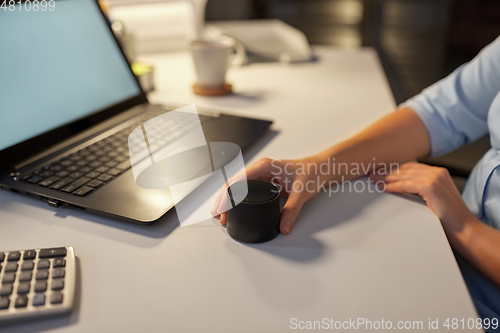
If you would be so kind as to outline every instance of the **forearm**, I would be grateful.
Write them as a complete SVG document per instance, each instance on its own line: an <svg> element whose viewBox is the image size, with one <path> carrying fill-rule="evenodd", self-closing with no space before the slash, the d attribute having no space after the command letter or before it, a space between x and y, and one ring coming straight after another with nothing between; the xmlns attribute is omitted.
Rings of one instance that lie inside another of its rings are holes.
<svg viewBox="0 0 500 333"><path fill-rule="evenodd" d="M461 227L457 229L456 224L448 226L444 222L443 225L451 246L465 258L475 267L498 285L500 286L500 231L493 228L485 224L471 214L467 216Z"/></svg>
<svg viewBox="0 0 500 333"><path fill-rule="evenodd" d="M409 108L405 108L390 114L381 119L351 138L324 151L317 155L322 160L331 159L336 158L333 162L337 164L344 163L350 166L354 163L361 165L368 165L375 162L378 166L381 163L387 165L394 163L401 164L429 154L430 147L428 135L425 127L417 114ZM342 172L331 176L331 178L340 180L343 175L345 179L355 178L355 174Z"/></svg>

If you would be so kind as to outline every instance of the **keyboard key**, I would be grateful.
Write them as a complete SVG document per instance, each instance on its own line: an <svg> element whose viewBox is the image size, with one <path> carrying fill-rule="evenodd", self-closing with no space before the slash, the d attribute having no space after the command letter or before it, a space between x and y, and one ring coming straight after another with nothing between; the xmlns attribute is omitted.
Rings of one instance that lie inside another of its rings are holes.
<svg viewBox="0 0 500 333"><path fill-rule="evenodd" d="M61 170L63 171L60 171L57 173L55 175L62 178L63 177L65 177L69 175L70 173L70 171L65 170Z"/></svg>
<svg viewBox="0 0 500 333"><path fill-rule="evenodd" d="M115 157L114 160L118 162L122 162L128 158L128 157L121 155L119 155Z"/></svg>
<svg viewBox="0 0 500 333"><path fill-rule="evenodd" d="M58 190L67 185L73 181L74 181L74 179L67 177L60 180L53 184L53 185L49 188Z"/></svg>
<svg viewBox="0 0 500 333"><path fill-rule="evenodd" d="M0 296L8 296L12 294L13 289L13 285L11 284L3 284L1 288L0 289Z"/></svg>
<svg viewBox="0 0 500 333"><path fill-rule="evenodd" d="M47 270L40 270L42 271L37 271L36 276L36 280L44 280L48 279L49 273L49 271Z"/></svg>
<svg viewBox="0 0 500 333"><path fill-rule="evenodd" d="M65 257L67 252L67 251L65 247L61 247L59 248L55 248L41 249L39 253L39 258L46 258Z"/></svg>
<svg viewBox="0 0 500 333"><path fill-rule="evenodd" d="M9 252L7 259L9 261L18 261L20 258L20 252L18 251L11 251L13 252Z"/></svg>
<svg viewBox="0 0 500 333"><path fill-rule="evenodd" d="M110 161L106 163L105 162L105 166L112 168L113 167L117 165L119 163L115 161Z"/></svg>
<svg viewBox="0 0 500 333"><path fill-rule="evenodd" d="M18 267L18 263L16 262L8 262L5 267L5 272L13 272L17 271Z"/></svg>
<svg viewBox="0 0 500 333"><path fill-rule="evenodd" d="M59 304L63 302L63 294L59 292L55 293L54 292L51 296L51 304Z"/></svg>
<svg viewBox="0 0 500 333"><path fill-rule="evenodd" d="M125 160L125 161L121 163L114 167L116 168L123 171L129 169L131 167L130 162L130 160L129 159Z"/></svg>
<svg viewBox="0 0 500 333"><path fill-rule="evenodd" d="M54 172L47 170L41 172L40 171L39 176L46 178L44 177L49 177L53 175L54 173Z"/></svg>
<svg viewBox="0 0 500 333"><path fill-rule="evenodd" d="M85 176L89 178L95 178L99 176L100 174L99 172L93 171L88 173Z"/></svg>
<svg viewBox="0 0 500 333"><path fill-rule="evenodd" d="M66 260L63 258L55 258L53 261L53 267L65 267L66 263Z"/></svg>
<svg viewBox="0 0 500 333"><path fill-rule="evenodd" d="M30 271L23 271L25 272L21 272L19 276L19 281L22 282L31 281L32 277L32 272Z"/></svg>
<svg viewBox="0 0 500 333"><path fill-rule="evenodd" d="M2 283L13 283L15 281L16 273L5 273L2 280Z"/></svg>
<svg viewBox="0 0 500 333"><path fill-rule="evenodd" d="M18 296L16 299L15 303L15 307L18 308L26 307L28 303L28 297L23 295L24 296Z"/></svg>
<svg viewBox="0 0 500 333"><path fill-rule="evenodd" d="M82 160L79 161L74 164L77 166L82 167L87 166L88 161L87 163L87 161L82 159Z"/></svg>
<svg viewBox="0 0 500 333"><path fill-rule="evenodd" d="M94 188L98 187L103 184L103 182L95 179L92 180L88 183L86 185Z"/></svg>
<svg viewBox="0 0 500 333"><path fill-rule="evenodd" d="M52 279L51 288L53 290L62 290L64 287L64 279L54 279L53 281Z"/></svg>
<svg viewBox="0 0 500 333"><path fill-rule="evenodd" d="M48 269L50 266L50 261L48 260L40 260L38 263L37 268L40 269Z"/></svg>
<svg viewBox="0 0 500 333"><path fill-rule="evenodd" d="M30 289L30 285L31 286L29 282L22 282L24 283L20 283L17 288L17 293L20 294L25 294L29 293Z"/></svg>
<svg viewBox="0 0 500 333"><path fill-rule="evenodd" d="M75 179L82 177L84 174L80 172L74 172L70 174L69 177Z"/></svg>
<svg viewBox="0 0 500 333"><path fill-rule="evenodd" d="M94 171L100 172L98 173L103 173L107 171L109 168L102 166L98 168Z"/></svg>
<svg viewBox="0 0 500 333"><path fill-rule="evenodd" d="M30 259L34 259L36 256L36 251L34 250L26 250L25 252L24 250L23 259L25 260Z"/></svg>
<svg viewBox="0 0 500 333"><path fill-rule="evenodd" d="M93 188L88 186L82 186L73 192L74 195L84 196L85 195L93 190Z"/></svg>
<svg viewBox="0 0 500 333"><path fill-rule="evenodd" d="M72 192L79 188L80 187L86 184L90 179L86 177L83 177L79 178L73 182L66 186L61 189L64 192Z"/></svg>
<svg viewBox="0 0 500 333"><path fill-rule="evenodd" d="M45 179L38 183L38 185L46 187L49 186L55 182L57 182L60 178L56 176L52 176L50 177Z"/></svg>
<svg viewBox="0 0 500 333"><path fill-rule="evenodd" d="M35 184L44 179L42 178L44 177L41 177L36 175L34 176L30 178L29 178L27 182L30 183Z"/></svg>
<svg viewBox="0 0 500 333"><path fill-rule="evenodd" d="M0 310L4 309L8 309L10 304L10 299L7 297L1 297L0 300Z"/></svg>
<svg viewBox="0 0 500 333"><path fill-rule="evenodd" d="M88 165L92 168L96 168L100 166L101 166L101 162L97 161L95 161L91 163Z"/></svg>
<svg viewBox="0 0 500 333"><path fill-rule="evenodd" d="M20 177L21 182L22 181L26 181L33 175L31 174L26 174Z"/></svg>
<svg viewBox="0 0 500 333"><path fill-rule="evenodd" d="M5 253L4 252L0 252L0 263L3 262L3 261L5 257Z"/></svg>
<svg viewBox="0 0 500 333"><path fill-rule="evenodd" d="M112 176L108 174L104 173L105 174L101 174L97 179L103 181L108 181L113 178L112 177Z"/></svg>
<svg viewBox="0 0 500 333"><path fill-rule="evenodd" d="M63 169L61 165L54 165L52 166L51 166L49 170L57 172L62 170Z"/></svg>
<svg viewBox="0 0 500 333"><path fill-rule="evenodd" d="M109 170L108 169L107 173L113 176L116 176L120 174L122 172L119 169L113 168Z"/></svg>
<svg viewBox="0 0 500 333"><path fill-rule="evenodd" d="M65 167L70 167L68 166L72 165L72 161L69 159L68 159L61 161L60 164L61 165Z"/></svg>
<svg viewBox="0 0 500 333"><path fill-rule="evenodd" d="M79 171L82 173L87 173L91 171L92 169L91 167L87 166L88 167L81 168Z"/></svg>
<svg viewBox="0 0 500 333"><path fill-rule="evenodd" d="M69 167L65 170L71 171L69 172L74 172L78 170L79 168L75 165L73 165Z"/></svg>
<svg viewBox="0 0 500 333"><path fill-rule="evenodd" d="M46 291L47 287L47 281L37 281L34 288L35 292L42 292Z"/></svg>
<svg viewBox="0 0 500 333"><path fill-rule="evenodd" d="M34 262L30 260L31 261L24 261L21 266L21 271L29 271L33 270L34 266Z"/></svg>
<svg viewBox="0 0 500 333"><path fill-rule="evenodd" d="M52 278L61 278L65 276L65 269L63 268L57 268L53 270L52 274Z"/></svg>
<svg viewBox="0 0 500 333"><path fill-rule="evenodd" d="M45 302L46 296L43 294L36 294L33 298L33 306L41 306L45 304Z"/></svg>

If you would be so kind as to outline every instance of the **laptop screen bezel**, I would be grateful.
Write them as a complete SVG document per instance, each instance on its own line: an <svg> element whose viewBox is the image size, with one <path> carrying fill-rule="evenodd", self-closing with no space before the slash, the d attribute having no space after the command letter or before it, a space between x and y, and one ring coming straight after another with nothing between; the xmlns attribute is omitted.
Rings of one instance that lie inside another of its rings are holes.
<svg viewBox="0 0 500 333"><path fill-rule="evenodd" d="M98 7L102 17L106 22L107 27L119 49L122 56L126 62L131 73L139 89L140 93L128 99L95 111L95 112L37 136L4 149L0 151L0 171L4 171L11 168L15 165L35 155L39 154L53 146L96 125L133 107L140 104L148 103L146 95L139 83L138 79L133 73L129 62L121 46L108 23L108 19L102 11L97 0L93 0L94 4Z"/></svg>

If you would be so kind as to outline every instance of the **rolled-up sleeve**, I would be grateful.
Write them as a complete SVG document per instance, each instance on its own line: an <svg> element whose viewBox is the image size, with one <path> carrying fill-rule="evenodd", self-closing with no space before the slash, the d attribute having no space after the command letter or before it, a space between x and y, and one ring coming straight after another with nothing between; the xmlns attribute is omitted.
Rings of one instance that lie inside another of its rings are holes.
<svg viewBox="0 0 500 333"><path fill-rule="evenodd" d="M460 67L448 76L427 88L418 95L403 103L400 107L408 106L417 113L425 125L428 132L431 144L431 156L438 156L458 148L467 143L474 141L487 133L488 129L487 121L489 108L494 98L500 90L500 37L486 47L470 62Z"/></svg>

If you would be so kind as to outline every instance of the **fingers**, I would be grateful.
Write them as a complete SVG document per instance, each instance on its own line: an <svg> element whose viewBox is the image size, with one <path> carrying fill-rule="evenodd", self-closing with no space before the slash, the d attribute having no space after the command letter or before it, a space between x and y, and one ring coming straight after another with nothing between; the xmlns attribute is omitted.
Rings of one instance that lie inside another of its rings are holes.
<svg viewBox="0 0 500 333"><path fill-rule="evenodd" d="M394 193L407 193L418 194L421 192L422 188L422 182L415 180L401 180L403 181L398 181L390 183L386 183L385 187L385 191L387 192Z"/></svg>
<svg viewBox="0 0 500 333"><path fill-rule="evenodd" d="M215 217L221 216L221 225L223 220L221 214L227 210L227 186L232 184L238 181L246 179L272 179L272 172L275 167L272 160L268 158L263 158L253 164L245 170L243 170L228 180L228 184L225 184L221 189L217 197L213 207L211 211L211 215ZM279 163L279 160L273 162Z"/></svg>
<svg viewBox="0 0 500 333"><path fill-rule="evenodd" d="M221 213L220 216L220 224L222 225L226 225L227 223L227 212L223 212L225 213Z"/></svg>
<svg viewBox="0 0 500 333"><path fill-rule="evenodd" d="M295 186L292 186L292 189L290 193L286 203L282 210L280 220L280 232L286 235L290 234L296 219L303 205L307 200L308 193L305 191L298 192L294 190Z"/></svg>

